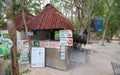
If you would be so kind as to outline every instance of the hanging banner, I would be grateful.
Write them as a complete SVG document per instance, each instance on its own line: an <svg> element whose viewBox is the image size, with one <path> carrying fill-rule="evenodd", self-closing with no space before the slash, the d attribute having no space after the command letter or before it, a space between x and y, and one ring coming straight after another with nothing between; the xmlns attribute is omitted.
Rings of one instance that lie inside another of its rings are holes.
<svg viewBox="0 0 120 75"><path fill-rule="evenodd" d="M72 37L73 35L72 36L72 31L70 30L60 30L59 34L60 32L60 37Z"/></svg>
<svg viewBox="0 0 120 75"><path fill-rule="evenodd" d="M18 53L20 53L21 54L19 59L21 63L28 63L29 61L29 45L28 40L17 40L17 49Z"/></svg>
<svg viewBox="0 0 120 75"><path fill-rule="evenodd" d="M31 60L31 67L45 67L45 48L39 47L32 47L32 50L31 57L32 55Z"/></svg>

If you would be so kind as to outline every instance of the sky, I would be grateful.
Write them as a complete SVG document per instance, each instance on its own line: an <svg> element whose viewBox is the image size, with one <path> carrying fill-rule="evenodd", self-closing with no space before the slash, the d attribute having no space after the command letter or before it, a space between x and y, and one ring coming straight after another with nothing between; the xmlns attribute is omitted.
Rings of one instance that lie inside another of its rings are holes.
<svg viewBox="0 0 120 75"><path fill-rule="evenodd" d="M50 3L50 0L45 0L46 5L47 4Z"/></svg>

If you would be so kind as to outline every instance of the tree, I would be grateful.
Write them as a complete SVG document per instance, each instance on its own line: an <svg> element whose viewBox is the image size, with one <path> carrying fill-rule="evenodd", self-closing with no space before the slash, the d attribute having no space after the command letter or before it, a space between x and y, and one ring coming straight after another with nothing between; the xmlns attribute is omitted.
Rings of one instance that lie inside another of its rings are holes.
<svg viewBox="0 0 120 75"><path fill-rule="evenodd" d="M0 25L1 27L4 23L4 15L3 11L5 11L3 9L5 8L5 4L4 6L5 1L3 0L4 1L1 0L0 3Z"/></svg>
<svg viewBox="0 0 120 75"><path fill-rule="evenodd" d="M103 33L102 40L102 46L104 46L104 41L107 28L109 23L109 18L110 14L111 10L110 12L111 9L110 2L111 4L110 0L106 0L106 2L108 9L107 13L106 17L107 15L106 21L106 25Z"/></svg>
<svg viewBox="0 0 120 75"><path fill-rule="evenodd" d="M24 1L20 0L20 3L22 11L22 17L25 29L26 37L29 43L29 51L30 59L29 57L30 60L29 61L31 62L31 47L32 47L29 36L28 35L28 29L25 17L24 6L23 2Z"/></svg>
<svg viewBox="0 0 120 75"><path fill-rule="evenodd" d="M6 0L6 5L7 19L7 25L10 38L13 44L10 50L11 50L10 54L11 52L11 75L19 75L19 66L17 58L17 50L16 37L16 31L15 26L13 13L13 9L11 8L13 8L12 4L12 0Z"/></svg>

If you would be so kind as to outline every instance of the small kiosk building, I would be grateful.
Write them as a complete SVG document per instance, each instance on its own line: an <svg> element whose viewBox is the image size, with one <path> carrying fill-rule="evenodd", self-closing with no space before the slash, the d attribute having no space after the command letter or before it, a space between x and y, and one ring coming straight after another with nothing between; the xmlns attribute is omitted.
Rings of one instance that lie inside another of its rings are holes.
<svg viewBox="0 0 120 75"><path fill-rule="evenodd" d="M70 21L66 18L65 18L61 12L56 9L53 5L49 4L47 4L43 10L42 10L40 14L39 14L31 20L32 21L28 23L29 29L33 31L34 35L32 37L31 35L31 40L38 40L39 42L38 47L44 47L45 49L45 62L46 66L47 66L63 70L68 70L69 61L68 58L68 46L66 45L60 45L60 41L59 40L55 40L55 31L59 31L59 30L63 31L64 34L64 29L69 35L69 31L71 36L72 35L71 33L74 28L74 27ZM34 44L33 47L35 46Z"/></svg>

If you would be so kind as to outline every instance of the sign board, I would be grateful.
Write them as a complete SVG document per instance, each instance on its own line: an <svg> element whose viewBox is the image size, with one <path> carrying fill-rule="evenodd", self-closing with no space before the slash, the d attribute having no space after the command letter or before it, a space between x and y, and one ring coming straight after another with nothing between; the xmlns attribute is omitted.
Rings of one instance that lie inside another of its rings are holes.
<svg viewBox="0 0 120 75"><path fill-rule="evenodd" d="M32 50L31 57L32 55L31 60L31 67L45 67L45 48L41 47L32 47Z"/></svg>
<svg viewBox="0 0 120 75"><path fill-rule="evenodd" d="M6 52L7 54L9 50L7 50L5 46L1 45L0 46L0 56L3 56Z"/></svg>
<svg viewBox="0 0 120 75"><path fill-rule="evenodd" d="M39 40L34 40L33 39L32 44L34 47L39 47L40 45L40 44Z"/></svg>
<svg viewBox="0 0 120 75"><path fill-rule="evenodd" d="M72 36L72 31L70 30L60 30L60 37L72 37L73 35Z"/></svg>
<svg viewBox="0 0 120 75"><path fill-rule="evenodd" d="M28 36L33 36L33 32L28 32Z"/></svg>
<svg viewBox="0 0 120 75"><path fill-rule="evenodd" d="M10 39L8 32L8 30L0 30L0 55L4 55L6 52L8 55L9 58L10 56L10 49L12 45L12 41ZM20 34L17 30L17 40L20 40Z"/></svg>
<svg viewBox="0 0 120 75"><path fill-rule="evenodd" d="M10 56L10 49L12 45L12 41L10 40L9 35L7 30L0 30L0 54L1 56L5 54L6 52L9 58Z"/></svg>
<svg viewBox="0 0 120 75"><path fill-rule="evenodd" d="M93 32L97 31L95 32L102 32L103 30L103 19L101 18L96 18L94 19L93 19L91 23L92 23L91 27L91 31Z"/></svg>
<svg viewBox="0 0 120 75"><path fill-rule="evenodd" d="M73 46L73 38L60 38L60 45L63 46Z"/></svg>
<svg viewBox="0 0 120 75"><path fill-rule="evenodd" d="M65 46L61 46L61 52L65 52Z"/></svg>
<svg viewBox="0 0 120 75"><path fill-rule="evenodd" d="M23 63L27 63L26 62L28 63L29 62L29 58L28 54L24 53L23 52L20 58L22 58L19 60Z"/></svg>
<svg viewBox="0 0 120 75"><path fill-rule="evenodd" d="M0 37L4 38L5 39L11 39L9 37L8 30L0 30ZM16 31L17 35L17 40L20 40L21 39L21 35L19 31Z"/></svg>
<svg viewBox="0 0 120 75"><path fill-rule="evenodd" d="M101 32L103 31L103 19L97 18L99 19L95 19L96 31Z"/></svg>
<svg viewBox="0 0 120 75"><path fill-rule="evenodd" d="M65 52L61 52L61 59L63 59L64 61L65 57Z"/></svg>
<svg viewBox="0 0 120 75"><path fill-rule="evenodd" d="M17 51L21 53L20 60L21 63L26 63L27 62L28 64L29 60L29 55L28 57L29 51L29 45L28 40L17 40Z"/></svg>
<svg viewBox="0 0 120 75"><path fill-rule="evenodd" d="M40 47L53 48L58 48L59 50L60 46L60 43L57 41L40 41Z"/></svg>
<svg viewBox="0 0 120 75"><path fill-rule="evenodd" d="M120 39L120 32L118 32L118 35Z"/></svg>

